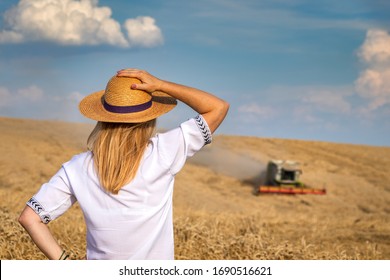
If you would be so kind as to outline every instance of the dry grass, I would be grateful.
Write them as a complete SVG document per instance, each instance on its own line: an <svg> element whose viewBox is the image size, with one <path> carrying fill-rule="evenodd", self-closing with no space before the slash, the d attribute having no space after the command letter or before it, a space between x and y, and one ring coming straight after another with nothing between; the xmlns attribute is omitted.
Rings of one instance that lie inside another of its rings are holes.
<svg viewBox="0 0 390 280"><path fill-rule="evenodd" d="M189 163L177 177L174 197L175 259L390 259L390 148L303 141L244 137L217 136L210 149L205 149L204 154L215 158L208 167L199 159ZM92 127L88 125L0 118L0 154L0 213L2 224L0 228L0 259L45 259L18 223L17 218L27 200L36 192L40 185L52 176L64 161L84 149L84 142ZM282 196L272 195L254 196L250 193L256 180L257 164L259 173L265 161L272 158L293 158L302 162L304 171L303 180L312 185L321 187L325 182L329 194L323 196ZM73 258L82 259L85 255L85 227L81 211L77 204L61 218L49 224L54 235L64 247L71 251ZM228 157L232 159L232 163L227 164ZM224 153L219 154L213 148Z"/></svg>

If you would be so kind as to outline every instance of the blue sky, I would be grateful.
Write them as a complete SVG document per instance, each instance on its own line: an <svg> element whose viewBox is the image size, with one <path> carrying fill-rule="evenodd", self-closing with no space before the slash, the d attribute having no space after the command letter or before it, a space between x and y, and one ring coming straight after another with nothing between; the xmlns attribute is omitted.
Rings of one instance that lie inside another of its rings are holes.
<svg viewBox="0 0 390 280"><path fill-rule="evenodd" d="M1 0L0 8L0 115L9 117L62 120L76 122L88 122L78 111L77 105L82 97L105 87L106 82L117 70L128 67L144 69L161 78L199 88L213 93L230 102L231 106L228 116L217 132L221 134L312 140L390 146L390 2L377 0L330 0L326 1L290 0L204 0L190 1L168 0L161 1L75 0ZM159 127L172 128L195 113L182 104L159 120Z"/></svg>

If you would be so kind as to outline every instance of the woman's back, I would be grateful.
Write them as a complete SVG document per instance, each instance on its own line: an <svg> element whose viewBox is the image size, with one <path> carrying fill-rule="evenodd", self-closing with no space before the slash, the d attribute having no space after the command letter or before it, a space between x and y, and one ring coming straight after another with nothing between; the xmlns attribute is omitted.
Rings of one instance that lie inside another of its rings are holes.
<svg viewBox="0 0 390 280"><path fill-rule="evenodd" d="M34 197L34 204L39 203L47 210L40 213L41 217L46 216L55 219L64 213L77 200L83 212L87 227L87 259L174 259L172 211L172 199L174 183L174 176L183 166L187 157L191 156L205 145L205 140L212 136L201 116L196 118L186 121L178 128L155 136L151 140L145 151L137 173L133 180L121 188L118 194L112 194L102 187L94 167L93 155L90 151L74 156L69 162L65 163L59 171ZM206 134L199 127L207 127Z"/></svg>

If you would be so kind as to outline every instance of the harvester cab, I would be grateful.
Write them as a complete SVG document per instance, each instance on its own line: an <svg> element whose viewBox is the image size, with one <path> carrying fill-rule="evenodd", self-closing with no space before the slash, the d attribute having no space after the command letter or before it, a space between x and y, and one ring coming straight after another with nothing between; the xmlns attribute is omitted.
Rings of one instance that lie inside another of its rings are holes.
<svg viewBox="0 0 390 280"><path fill-rule="evenodd" d="M266 179L267 184L272 186L287 185L299 185L299 177L302 172L300 168L300 164L298 162L289 160L285 161L281 160L271 160L268 164L267 170Z"/></svg>
<svg viewBox="0 0 390 280"><path fill-rule="evenodd" d="M326 189L319 189L310 187L300 181L300 176L302 173L299 162L290 160L272 160L268 162L268 163L264 182L255 190L255 194L265 193L286 194L326 194Z"/></svg>

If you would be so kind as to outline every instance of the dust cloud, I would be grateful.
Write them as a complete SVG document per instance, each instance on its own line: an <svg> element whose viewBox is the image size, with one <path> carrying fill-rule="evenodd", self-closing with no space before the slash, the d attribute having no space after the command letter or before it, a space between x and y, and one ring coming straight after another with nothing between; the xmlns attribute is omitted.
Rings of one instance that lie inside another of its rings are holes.
<svg viewBox="0 0 390 280"><path fill-rule="evenodd" d="M233 177L243 182L255 185L262 183L266 168L266 163L253 159L248 156L231 151L225 148L214 146L206 146L200 151L188 160L188 162L194 164L206 167L217 173Z"/></svg>

